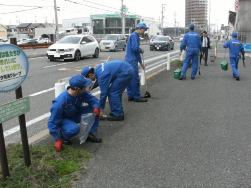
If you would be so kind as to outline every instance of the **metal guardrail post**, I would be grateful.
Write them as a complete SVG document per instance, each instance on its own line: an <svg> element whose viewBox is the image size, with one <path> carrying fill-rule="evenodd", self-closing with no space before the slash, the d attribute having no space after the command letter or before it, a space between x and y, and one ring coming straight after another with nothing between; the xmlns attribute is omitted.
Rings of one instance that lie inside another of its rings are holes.
<svg viewBox="0 0 251 188"><path fill-rule="evenodd" d="M171 64L170 54L168 54L167 59L167 70L170 70L170 62Z"/></svg>

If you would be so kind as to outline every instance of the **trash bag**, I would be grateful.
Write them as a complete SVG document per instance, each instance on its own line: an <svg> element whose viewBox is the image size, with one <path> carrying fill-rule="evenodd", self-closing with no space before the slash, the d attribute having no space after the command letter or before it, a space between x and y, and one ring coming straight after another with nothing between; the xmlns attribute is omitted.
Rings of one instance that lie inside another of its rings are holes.
<svg viewBox="0 0 251 188"><path fill-rule="evenodd" d="M179 79L181 76L181 69L179 68L175 70L174 73L174 79Z"/></svg>
<svg viewBox="0 0 251 188"><path fill-rule="evenodd" d="M81 116L80 129L79 136L80 144L83 144L86 140L93 125L95 121L95 115L92 113L88 113L86 114L82 114Z"/></svg>
<svg viewBox="0 0 251 188"><path fill-rule="evenodd" d="M221 68L223 71L227 71L228 69L228 62L227 61L223 61L219 64L221 65Z"/></svg>
<svg viewBox="0 0 251 188"><path fill-rule="evenodd" d="M183 50L180 55L179 59L182 63L183 62L186 56L186 52L187 51Z"/></svg>

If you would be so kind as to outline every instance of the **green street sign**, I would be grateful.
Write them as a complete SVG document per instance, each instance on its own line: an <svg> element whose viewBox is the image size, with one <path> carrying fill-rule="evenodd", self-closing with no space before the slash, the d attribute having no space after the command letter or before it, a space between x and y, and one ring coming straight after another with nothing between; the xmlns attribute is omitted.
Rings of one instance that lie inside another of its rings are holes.
<svg viewBox="0 0 251 188"><path fill-rule="evenodd" d="M0 106L0 123L6 122L7 121L13 118L21 115L27 113L25 112L29 112L30 108L30 102L29 97L25 97L20 99L19 99L8 103Z"/></svg>

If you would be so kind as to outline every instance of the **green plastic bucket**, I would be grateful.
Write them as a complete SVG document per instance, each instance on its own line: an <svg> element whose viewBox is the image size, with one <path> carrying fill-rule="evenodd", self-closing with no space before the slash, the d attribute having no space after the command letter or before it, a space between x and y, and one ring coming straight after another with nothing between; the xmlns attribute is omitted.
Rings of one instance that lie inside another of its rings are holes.
<svg viewBox="0 0 251 188"><path fill-rule="evenodd" d="M224 61L222 61L221 64L221 68L223 71L227 71L228 69L228 62Z"/></svg>
<svg viewBox="0 0 251 188"><path fill-rule="evenodd" d="M174 71L174 79L179 79L181 76L181 69L179 68L175 70Z"/></svg>

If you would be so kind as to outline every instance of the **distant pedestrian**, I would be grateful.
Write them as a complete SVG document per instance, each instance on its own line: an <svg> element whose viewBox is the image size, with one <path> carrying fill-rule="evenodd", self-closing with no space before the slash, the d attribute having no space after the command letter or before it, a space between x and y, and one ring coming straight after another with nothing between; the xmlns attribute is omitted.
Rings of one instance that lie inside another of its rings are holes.
<svg viewBox="0 0 251 188"><path fill-rule="evenodd" d="M210 38L208 36L206 31L203 31L201 38L201 45L202 43L200 58L200 65L203 58L204 60L204 65L207 66L208 66L207 59L208 61L208 49L212 48L210 46Z"/></svg>
<svg viewBox="0 0 251 188"><path fill-rule="evenodd" d="M186 56L184 61L183 62L182 70L181 72L181 76L179 80L182 80L186 78L186 72L189 66L190 61L192 61L192 68L191 79L194 80L196 76L198 69L198 58L201 46L201 43L199 34L196 32L194 32L194 26L192 23L189 27L190 31L184 35L184 37L181 43L180 48L181 52L183 51L181 50L186 50Z"/></svg>
<svg viewBox="0 0 251 188"><path fill-rule="evenodd" d="M241 42L237 39L238 35L236 32L233 32L232 35L232 39L226 42L223 47L225 48L229 48L229 54L230 62L232 69L233 76L238 82L240 79L240 73L238 69L238 63L242 53L243 59L243 60L245 59L245 55L244 48Z"/></svg>

